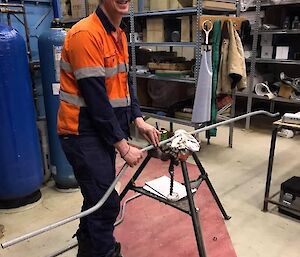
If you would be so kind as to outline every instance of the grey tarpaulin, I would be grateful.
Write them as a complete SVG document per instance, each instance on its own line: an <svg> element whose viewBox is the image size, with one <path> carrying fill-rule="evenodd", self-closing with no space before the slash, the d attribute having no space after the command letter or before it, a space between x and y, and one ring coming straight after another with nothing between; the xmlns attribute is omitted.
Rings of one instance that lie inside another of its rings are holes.
<svg viewBox="0 0 300 257"><path fill-rule="evenodd" d="M199 71L198 79L195 97L192 116L192 123L201 123L205 122L210 121L211 117L211 98L212 90L211 92L212 86L212 51L204 51L202 54L200 70Z"/></svg>

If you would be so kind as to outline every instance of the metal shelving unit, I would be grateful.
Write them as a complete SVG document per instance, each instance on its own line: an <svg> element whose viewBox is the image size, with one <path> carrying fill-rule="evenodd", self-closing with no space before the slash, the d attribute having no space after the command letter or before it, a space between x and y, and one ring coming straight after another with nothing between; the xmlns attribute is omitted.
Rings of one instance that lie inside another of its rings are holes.
<svg viewBox="0 0 300 257"><path fill-rule="evenodd" d="M270 110L274 109L275 105L275 102L278 102L294 104L300 104L300 101L278 97L270 100L266 97L256 95L253 91L255 85L254 84L255 68L257 63L263 64L278 65L300 65L300 60L289 60L269 59L257 58L257 53L258 41L259 35L267 34L278 35L285 35L300 34L300 29L291 30L261 30L259 27L259 21L262 7L266 8L269 6L274 6L274 2L267 0L269 1L256 0L256 5L251 6L254 8L255 6L256 18L254 26L252 32L253 38L251 58L245 60L251 63L250 71L249 83L246 94L244 91L243 93L237 92L236 95L242 97L247 97L247 113L250 113L252 108L253 99L260 99L265 100L270 102ZM287 0L277 5L285 5L300 4L300 0ZM246 120L245 128L248 129L250 128L250 116Z"/></svg>
<svg viewBox="0 0 300 257"><path fill-rule="evenodd" d="M160 16L177 15L175 16L193 15L197 15L197 8L195 7L185 7L187 8L177 9L164 10L152 11L146 11L134 14L135 17L147 17ZM124 18L130 18L130 15L125 15Z"/></svg>
<svg viewBox="0 0 300 257"><path fill-rule="evenodd" d="M131 47L132 61L131 67L132 71L133 85L136 92L137 88L137 78L149 79L184 83L193 84L197 83L195 78L169 77L159 76L151 74L138 74L136 71L136 47L150 46L171 47L191 47L195 48L196 57L195 72L197 78L198 71L200 67L201 53L201 40L202 34L197 26L196 38L196 42L135 42L133 34L135 31L134 19L137 18L146 17L144 18L159 16L177 16L175 17L197 15L197 23L198 25L199 18L202 13L202 0L197 0L197 7L191 7L179 9L151 11L147 11L138 13L134 13L134 9L133 2L131 2L130 7L130 13L128 17L130 18L130 25L131 39L129 45ZM175 123L192 126L195 125L188 121L169 117L165 117L158 115L152 113L144 112L145 117L146 116L168 121L172 123Z"/></svg>
<svg viewBox="0 0 300 257"><path fill-rule="evenodd" d="M255 62L258 63L275 64L283 64L296 65L300 65L300 60L290 60L274 59L267 59L259 58L255 58ZM251 62L251 59L246 59L246 62Z"/></svg>
<svg viewBox="0 0 300 257"><path fill-rule="evenodd" d="M137 78L158 80L174 82L180 82L184 85L185 83L197 85L198 72L200 67L201 57L202 33L197 25L196 42L135 42L133 35L135 31L135 23L134 25L135 18L139 18L144 17L144 18L160 16L177 16L175 17L197 15L197 24L199 24L199 19L202 14L212 14L216 15L221 14L231 14L233 13L239 16L240 10L240 0L226 0L226 2L231 2L237 4L237 11L226 10L218 8L208 9L202 7L202 0L197 0L197 6L173 10L146 11L138 13L134 13L134 7L132 1L130 7L130 14L124 17L130 18L130 27L131 39L129 45L131 47L132 59L132 65L131 63L132 72L133 84L136 91L137 85ZM136 71L136 46L153 46L176 47L195 47L195 57L196 61L195 68L195 78L170 77L166 77L150 74L138 74ZM146 116L168 121L181 124L192 126L199 126L199 124L193 124L189 121L185 120L167 117L163 117L152 113L144 112ZM232 127L230 133L230 141L232 141ZM220 2L225 2L222 0L216 0Z"/></svg>
<svg viewBox="0 0 300 257"><path fill-rule="evenodd" d="M291 99L287 99L282 97L276 97L270 100L271 99L269 99L265 96L260 96L253 93L251 95L252 99L253 98L265 100L269 101L278 102L287 103L296 104L300 104L300 101ZM237 96L248 97L248 94L246 93L241 92L237 92L236 94Z"/></svg>
<svg viewBox="0 0 300 257"><path fill-rule="evenodd" d="M260 30L259 29L258 34L262 35L260 34L274 34L272 35L281 34L298 34L300 33L300 29L295 29L285 30L280 29L276 30Z"/></svg>
<svg viewBox="0 0 300 257"><path fill-rule="evenodd" d="M278 4L276 4L271 0L265 0L261 5L261 6L265 7L277 5L287 5L296 4L300 4L300 1L298 0L285 0L285 1ZM251 6L254 7L256 6Z"/></svg>
<svg viewBox="0 0 300 257"><path fill-rule="evenodd" d="M135 42L135 46L157 46L174 47L196 47L196 42ZM132 46L133 42L129 43L129 46Z"/></svg>
<svg viewBox="0 0 300 257"><path fill-rule="evenodd" d="M195 84L195 78L175 77L169 77L159 76L152 74L136 74L137 79L138 78L149 79L165 81L174 82L179 82L189 84Z"/></svg>

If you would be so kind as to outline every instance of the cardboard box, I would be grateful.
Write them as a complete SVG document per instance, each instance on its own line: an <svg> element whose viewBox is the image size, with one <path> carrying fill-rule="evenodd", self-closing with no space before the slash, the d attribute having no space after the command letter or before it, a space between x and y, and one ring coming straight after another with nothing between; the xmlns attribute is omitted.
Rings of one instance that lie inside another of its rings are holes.
<svg viewBox="0 0 300 257"><path fill-rule="evenodd" d="M164 42L164 32L163 30L159 31L152 31L148 30L147 33L147 42Z"/></svg>
<svg viewBox="0 0 300 257"><path fill-rule="evenodd" d="M223 2L211 0L204 0L202 3L202 7L206 9L213 10L228 10L235 11L236 9L236 4L231 2Z"/></svg>
<svg viewBox="0 0 300 257"><path fill-rule="evenodd" d="M86 11L85 4L85 0L71 0L71 6L72 18L81 18L86 17Z"/></svg>
<svg viewBox="0 0 300 257"><path fill-rule="evenodd" d="M169 9L175 9L182 8L182 6L179 2L178 0L169 0Z"/></svg>
<svg viewBox="0 0 300 257"><path fill-rule="evenodd" d="M193 60L191 59L195 58L195 48L191 47L183 47L182 54L182 56L186 58L186 60Z"/></svg>
<svg viewBox="0 0 300 257"><path fill-rule="evenodd" d="M266 59L272 59L273 55L273 46L262 46L261 49L261 58Z"/></svg>
<svg viewBox="0 0 300 257"><path fill-rule="evenodd" d="M189 17L187 16L183 17L182 16L181 23L181 42L190 42L190 24ZM194 16L192 18L192 39L194 43L196 41L197 25L197 18L198 17Z"/></svg>
<svg viewBox="0 0 300 257"><path fill-rule="evenodd" d="M169 9L169 0L150 0L150 10L165 10Z"/></svg>
<svg viewBox="0 0 300 257"><path fill-rule="evenodd" d="M288 59L289 51L289 47L287 46L277 46L276 49L276 54L275 59L287 60Z"/></svg>
<svg viewBox="0 0 300 257"><path fill-rule="evenodd" d="M210 9L215 10L236 10L236 6L235 3L228 1L230 2L226 2L226 0L221 1L215 0L203 0L202 4L202 8ZM183 7L197 6L197 0L178 0L182 6Z"/></svg>
<svg viewBox="0 0 300 257"><path fill-rule="evenodd" d="M146 11L150 10L150 0L144 0L144 11Z"/></svg>
<svg viewBox="0 0 300 257"><path fill-rule="evenodd" d="M293 91L293 89L289 86L282 83L280 86L280 90L279 91L278 96L286 98L290 99L288 98L290 98Z"/></svg>
<svg viewBox="0 0 300 257"><path fill-rule="evenodd" d="M153 18L148 18L146 22L146 25L147 31L164 31L164 20L161 18L157 18L151 19Z"/></svg>
<svg viewBox="0 0 300 257"><path fill-rule="evenodd" d="M190 42L190 21L188 16L184 16L183 18L182 16L181 23L181 42Z"/></svg>

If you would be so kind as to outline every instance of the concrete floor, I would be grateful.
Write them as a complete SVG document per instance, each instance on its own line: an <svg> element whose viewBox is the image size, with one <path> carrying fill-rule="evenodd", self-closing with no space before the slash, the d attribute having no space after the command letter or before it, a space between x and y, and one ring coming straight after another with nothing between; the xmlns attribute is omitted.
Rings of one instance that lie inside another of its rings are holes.
<svg viewBox="0 0 300 257"><path fill-rule="evenodd" d="M218 131L218 136L212 140L209 146L203 142L199 155L222 202L232 219L226 222L229 233L238 256L243 257L300 257L300 222L278 213L275 207L271 206L269 214L261 211L263 200L269 148L271 135L270 130L245 131L239 128L234 129L234 147L231 149L227 147L228 137L228 127L220 127ZM32 209L16 213L0 213L0 223L5 225L5 235L0 241L0 243L66 217L79 211L81 202L81 196L79 192L73 193L60 193L55 190L52 181L42 188L43 197L41 202ZM73 242L71 237L76 229L78 223L74 222L40 236L14 246L8 249L0 250L0 257L44 257ZM292 139L278 138L274 165L273 182L271 192L275 193L280 188L280 183L294 175L300 176L299 149L300 135ZM76 248L60 256L69 257L76 256Z"/></svg>

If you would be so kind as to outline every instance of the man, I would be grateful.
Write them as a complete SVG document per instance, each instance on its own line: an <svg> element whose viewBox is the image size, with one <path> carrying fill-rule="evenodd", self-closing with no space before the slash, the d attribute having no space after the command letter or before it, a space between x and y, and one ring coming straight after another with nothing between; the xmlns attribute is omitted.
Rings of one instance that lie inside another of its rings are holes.
<svg viewBox="0 0 300 257"><path fill-rule="evenodd" d="M129 123L133 121L142 135L155 146L159 143L159 132L152 126L144 122L139 106L133 91L131 83L128 83L128 49L126 35L120 28L122 15L128 13L129 1L125 0L102 0L97 10L88 17L80 21L71 28L66 37L62 53L61 68L61 76L60 105L58 115L58 131L64 151L73 168L84 199L82 209L85 210L95 205L108 189L115 177L115 148L130 166L136 166L142 157L142 151L129 145L126 139L129 135ZM79 228L76 234L79 247L77 257L120 257L120 244L116 242L113 236L114 223L119 212L119 196L115 190L104 205L97 211L80 220Z"/></svg>

